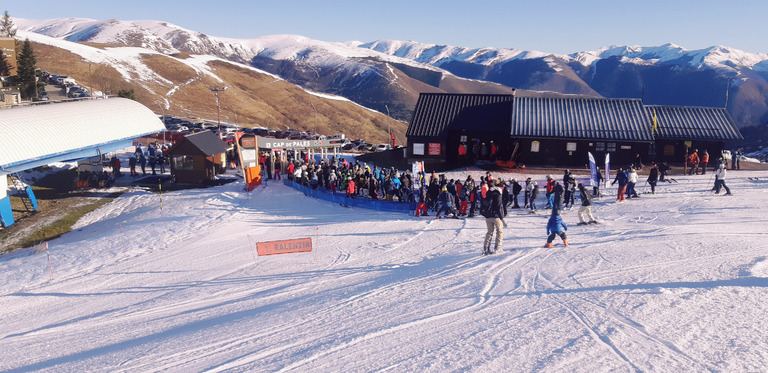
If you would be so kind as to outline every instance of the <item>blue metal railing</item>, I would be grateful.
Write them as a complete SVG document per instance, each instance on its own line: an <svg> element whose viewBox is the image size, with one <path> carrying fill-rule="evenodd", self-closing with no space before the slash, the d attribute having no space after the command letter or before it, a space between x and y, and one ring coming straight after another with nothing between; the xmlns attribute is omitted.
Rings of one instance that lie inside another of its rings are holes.
<svg viewBox="0 0 768 373"><path fill-rule="evenodd" d="M409 214L411 207L409 202L399 202L373 199L363 196L356 198L347 198L346 193L342 192L333 193L325 188L319 187L316 191L310 187L306 187L286 179L284 184L302 192L307 196L351 207L356 207L379 211L397 212Z"/></svg>

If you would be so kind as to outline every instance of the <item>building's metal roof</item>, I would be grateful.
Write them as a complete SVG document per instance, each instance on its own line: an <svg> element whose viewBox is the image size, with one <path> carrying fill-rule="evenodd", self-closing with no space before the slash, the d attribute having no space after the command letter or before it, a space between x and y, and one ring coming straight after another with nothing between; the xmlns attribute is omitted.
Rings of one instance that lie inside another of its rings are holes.
<svg viewBox="0 0 768 373"><path fill-rule="evenodd" d="M512 137L584 139L642 142L653 142L650 125L649 118L644 110L640 99L558 98L530 97L515 97L513 119L511 131Z"/></svg>
<svg viewBox="0 0 768 373"><path fill-rule="evenodd" d="M20 107L0 110L0 173L12 172L38 165L65 160L74 160L92 156L86 153L115 151L114 146L119 145L125 147L126 142L135 138L164 131L164 125L152 111L136 101L120 98L103 99Z"/></svg>
<svg viewBox="0 0 768 373"><path fill-rule="evenodd" d="M726 141L743 139L733 120L725 108L691 107L667 106L659 106L654 105L644 107L652 122L655 113L658 122L654 135L657 139L684 140L697 140Z"/></svg>
<svg viewBox="0 0 768 373"><path fill-rule="evenodd" d="M418 99L412 120L405 135L411 137L432 137L441 136L447 128L454 130L489 131L499 131L508 132L511 121L513 95L487 94L455 94L433 93L421 93Z"/></svg>
<svg viewBox="0 0 768 373"><path fill-rule="evenodd" d="M201 132L187 135L180 141L168 150L169 155L195 155L207 157L223 153L224 153L228 150L226 143L220 139L217 135L210 131L206 130Z"/></svg>

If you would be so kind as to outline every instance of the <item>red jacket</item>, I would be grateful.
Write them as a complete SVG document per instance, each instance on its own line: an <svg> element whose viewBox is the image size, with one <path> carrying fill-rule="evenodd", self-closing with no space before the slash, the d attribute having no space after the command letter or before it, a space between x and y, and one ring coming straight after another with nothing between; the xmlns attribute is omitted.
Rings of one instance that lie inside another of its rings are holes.
<svg viewBox="0 0 768 373"><path fill-rule="evenodd" d="M354 181L350 179L348 182L348 186L347 191L349 194L354 194L356 189Z"/></svg>
<svg viewBox="0 0 768 373"><path fill-rule="evenodd" d="M550 179L547 181L546 188L547 193L551 193L553 192L554 184L555 183L554 179Z"/></svg>

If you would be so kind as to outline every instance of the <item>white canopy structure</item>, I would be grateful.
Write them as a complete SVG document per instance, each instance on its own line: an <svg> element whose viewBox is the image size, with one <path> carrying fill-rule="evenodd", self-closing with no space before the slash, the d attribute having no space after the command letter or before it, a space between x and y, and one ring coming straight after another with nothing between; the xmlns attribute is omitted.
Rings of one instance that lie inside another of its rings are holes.
<svg viewBox="0 0 768 373"><path fill-rule="evenodd" d="M136 101L122 98L101 99L42 105L34 105L0 110L0 203L7 199L7 179L5 175L52 163L74 161L97 156L131 146L133 139L147 135L164 131L165 127L158 117L149 109Z"/></svg>

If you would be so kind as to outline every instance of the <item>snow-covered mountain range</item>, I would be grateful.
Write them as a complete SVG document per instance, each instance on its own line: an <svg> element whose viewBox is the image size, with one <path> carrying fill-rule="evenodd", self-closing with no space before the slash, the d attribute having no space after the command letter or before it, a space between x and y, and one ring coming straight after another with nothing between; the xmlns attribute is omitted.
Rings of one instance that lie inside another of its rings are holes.
<svg viewBox="0 0 768 373"><path fill-rule="evenodd" d="M127 45L147 48L164 54L185 53L208 55L251 65L277 75L293 83L310 89L344 96L367 107L383 111L386 104L399 118L408 119L419 92L453 92L508 93L513 88L524 91L542 91L593 96L642 98L649 104L664 104L727 107L739 126L768 122L768 54L747 52L722 46L690 51L673 43L655 47L611 46L592 51L577 52L567 55L499 48L470 48L420 43L412 41L381 40L372 42L325 42L294 35L275 35L249 39L236 39L211 36L159 21L128 21L67 18L43 20L14 19L19 29L70 41Z"/></svg>

